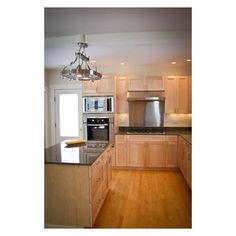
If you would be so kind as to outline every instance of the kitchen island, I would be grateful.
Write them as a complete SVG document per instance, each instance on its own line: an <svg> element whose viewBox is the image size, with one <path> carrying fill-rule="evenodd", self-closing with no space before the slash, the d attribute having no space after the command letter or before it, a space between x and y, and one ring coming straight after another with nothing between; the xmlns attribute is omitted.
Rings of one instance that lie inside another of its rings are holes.
<svg viewBox="0 0 236 236"><path fill-rule="evenodd" d="M95 220L99 212L109 190L111 178L111 158L112 156L111 145L108 145L101 148L93 148L86 144L83 144L67 146L64 141L45 150L45 228L54 227L92 227Z"/></svg>

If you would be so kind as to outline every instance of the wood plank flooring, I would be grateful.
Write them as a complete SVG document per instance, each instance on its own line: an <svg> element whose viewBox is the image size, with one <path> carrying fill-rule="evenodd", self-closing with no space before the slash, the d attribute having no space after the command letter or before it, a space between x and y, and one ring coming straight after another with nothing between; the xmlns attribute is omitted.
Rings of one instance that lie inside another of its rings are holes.
<svg viewBox="0 0 236 236"><path fill-rule="evenodd" d="M130 170L112 170L112 178L111 189L95 222L94 227L97 228L191 228L191 192L180 172L164 171L152 171Z"/></svg>

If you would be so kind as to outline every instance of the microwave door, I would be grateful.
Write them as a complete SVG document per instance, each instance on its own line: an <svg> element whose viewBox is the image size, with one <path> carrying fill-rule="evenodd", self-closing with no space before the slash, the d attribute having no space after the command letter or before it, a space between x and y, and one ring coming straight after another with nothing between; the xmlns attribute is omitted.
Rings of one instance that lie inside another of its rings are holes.
<svg viewBox="0 0 236 236"><path fill-rule="evenodd" d="M100 112L104 112L104 99L103 98L99 98L98 101L98 107L97 111Z"/></svg>

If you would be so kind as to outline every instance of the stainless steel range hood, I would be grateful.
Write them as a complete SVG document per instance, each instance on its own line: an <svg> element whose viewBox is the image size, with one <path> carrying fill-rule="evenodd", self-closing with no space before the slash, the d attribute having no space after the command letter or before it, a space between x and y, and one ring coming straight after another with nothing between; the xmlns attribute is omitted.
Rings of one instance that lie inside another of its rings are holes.
<svg viewBox="0 0 236 236"><path fill-rule="evenodd" d="M165 101L164 92L163 90L159 90L157 91L128 91L127 96L127 100L129 103L129 125L133 127L163 127L164 125L164 113Z"/></svg>
<svg viewBox="0 0 236 236"><path fill-rule="evenodd" d="M144 90L142 91L128 91L127 94L127 100L130 101L164 101L165 99L164 94L164 90Z"/></svg>

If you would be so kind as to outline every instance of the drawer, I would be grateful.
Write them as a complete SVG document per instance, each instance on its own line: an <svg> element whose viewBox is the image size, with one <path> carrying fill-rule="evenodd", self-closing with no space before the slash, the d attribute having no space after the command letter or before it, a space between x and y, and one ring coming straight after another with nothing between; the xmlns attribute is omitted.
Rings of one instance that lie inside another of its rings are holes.
<svg viewBox="0 0 236 236"><path fill-rule="evenodd" d="M118 142L125 142L126 140L126 135L115 135L115 141Z"/></svg>
<svg viewBox="0 0 236 236"><path fill-rule="evenodd" d="M92 197L93 198L92 201L92 214L93 222L94 222L99 211L103 201L102 194L102 186L100 185L96 192Z"/></svg>
<svg viewBox="0 0 236 236"><path fill-rule="evenodd" d="M142 142L151 141L165 141L165 135L129 135L128 137L128 141L138 141Z"/></svg>
<svg viewBox="0 0 236 236"><path fill-rule="evenodd" d="M167 135L166 137L166 141L172 141L177 142L178 136L174 135Z"/></svg>

